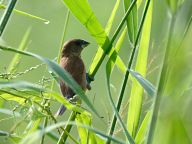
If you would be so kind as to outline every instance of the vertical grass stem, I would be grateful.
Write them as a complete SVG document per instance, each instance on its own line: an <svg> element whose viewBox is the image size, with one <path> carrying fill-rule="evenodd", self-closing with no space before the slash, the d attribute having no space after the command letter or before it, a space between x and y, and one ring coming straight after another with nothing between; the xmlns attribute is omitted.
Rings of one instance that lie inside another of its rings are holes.
<svg viewBox="0 0 192 144"><path fill-rule="evenodd" d="M1 37L6 26L12 12L14 8L17 1L18 0L10 0L10 1L7 8L6 9L0 21L0 37Z"/></svg>

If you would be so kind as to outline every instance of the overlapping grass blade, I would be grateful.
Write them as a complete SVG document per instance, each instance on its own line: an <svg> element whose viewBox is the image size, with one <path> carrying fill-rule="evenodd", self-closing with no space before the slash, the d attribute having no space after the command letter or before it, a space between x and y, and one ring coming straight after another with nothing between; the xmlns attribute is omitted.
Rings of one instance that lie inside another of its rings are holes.
<svg viewBox="0 0 192 144"><path fill-rule="evenodd" d="M156 129L157 118L159 111L160 104L164 91L166 83L168 76L168 71L169 67L168 66L168 62L170 57L171 51L171 42L174 30L175 22L176 19L175 15L175 11L171 17L171 20L168 33L168 40L163 59L163 64L160 74L160 78L157 89L157 93L156 93L153 105L151 121L150 122L150 126L147 139L147 143L150 144L153 142L155 127Z"/></svg>
<svg viewBox="0 0 192 144"><path fill-rule="evenodd" d="M152 12L153 3L151 2L149 7L143 27L142 33L141 36L140 45L136 62L135 71L139 72L140 74L130 71L130 73L137 79L133 79L132 82L132 87L131 91L129 107L128 112L127 126L129 131L134 138L135 136L138 128L141 112L143 101L142 102L143 96L143 87L145 88L148 93L148 94L152 96L154 94L155 90L153 86L149 83L148 84L146 80L144 83L144 80L141 76L140 78L141 74L144 78L146 75L147 69L148 51L149 51L150 35L151 31L152 15L153 10Z"/></svg>
<svg viewBox="0 0 192 144"><path fill-rule="evenodd" d="M169 8L174 15L178 9L178 7L179 9L182 4L183 4L184 0L166 0Z"/></svg>
<svg viewBox="0 0 192 144"><path fill-rule="evenodd" d="M137 19L138 19L137 16L137 3L133 8L133 9L129 16L128 16L126 21L127 25L129 39L132 44L133 45L135 41L137 32L137 22L138 24ZM124 8L126 12L127 10L128 9L130 5L133 0L124 0Z"/></svg>
<svg viewBox="0 0 192 144"><path fill-rule="evenodd" d="M0 20L0 37L1 37L4 30L11 15L14 8L16 4L17 0L13 0L9 2L8 6L5 11L3 15Z"/></svg>
<svg viewBox="0 0 192 144"><path fill-rule="evenodd" d="M148 111L145 116L142 122L135 138L135 143L138 144L142 144L144 141L145 140L148 129L149 123L150 121L151 111Z"/></svg>
<svg viewBox="0 0 192 144"><path fill-rule="evenodd" d="M43 89L42 86L36 84L28 83L30 82L20 81L0 81L0 89L6 88L19 89L28 89L40 92L43 91L45 90Z"/></svg>
<svg viewBox="0 0 192 144"><path fill-rule="evenodd" d="M150 2L150 0L148 0L146 3L146 4L142 17L138 32L136 38L134 45L134 47L131 54L128 64L127 69L130 69L132 65L134 58L137 46L139 39L143 26L143 25L146 15ZM120 108L124 94L126 87L129 76L129 71L127 70L125 74L124 78L120 92L117 103L117 108L120 109ZM113 131L116 124L116 119L114 116L113 121L111 127L110 133L113 134ZM132 4L134 4L133 2L137 2L135 1L132 2ZM126 20L126 17L124 17L125 19L123 20ZM134 5L130 5L133 6L134 6ZM108 144L110 143L109 141Z"/></svg>
<svg viewBox="0 0 192 144"><path fill-rule="evenodd" d="M67 107L67 109L72 110L76 112L81 113L85 115L90 116L91 114L82 108L78 106L72 104L65 98L63 98L63 96L55 92L51 92L49 93L48 91L47 95L45 92L45 95L50 96L51 96L57 100L57 101L61 103Z"/></svg>
<svg viewBox="0 0 192 144"><path fill-rule="evenodd" d="M39 20L45 23L45 24L49 24L49 20L46 19L32 14L30 14L26 12L20 10L14 9L13 8L13 12L20 14L24 16L26 16L34 19ZM0 4L0 9L6 9L6 6L2 4Z"/></svg>
<svg viewBox="0 0 192 144"><path fill-rule="evenodd" d="M81 114L82 115L77 115L76 117L76 121L78 130L79 136L81 140L81 143L85 143L100 144L104 144L105 142L104 140L99 137L94 133L83 127L77 125L79 124L86 125L91 127L92 125L92 120L90 116L85 115Z"/></svg>
<svg viewBox="0 0 192 144"><path fill-rule="evenodd" d="M2 113L8 115L17 117L21 117L21 114L17 112L12 113L14 112L8 109L0 108L0 113Z"/></svg>
<svg viewBox="0 0 192 144"><path fill-rule="evenodd" d="M66 125L67 124L68 124L81 127L88 129L90 131L91 131L104 138L108 138L112 141L119 144L124 144L126 143L122 141L113 137L109 136L102 132L96 129L86 125L78 124L74 122L69 122L71 123L65 122L59 122L61 123L54 124L48 127L43 130L39 130L33 133L28 135L22 139L22 141L18 144L23 144L28 143L26 144L31 144L35 143L38 139L40 139L42 135L54 130L55 129ZM33 136L33 140L32 138Z"/></svg>
<svg viewBox="0 0 192 144"><path fill-rule="evenodd" d="M109 57L109 59L106 65L108 68L109 74L109 78L113 70L115 63L119 63L117 64L123 68L121 69L125 69L124 71L125 73L126 69L125 65L121 65L121 62L120 64L118 60L117 62L118 57L118 53L121 47L127 32L127 28L124 28L124 29L116 44L115 49L115 51L112 51L112 52Z"/></svg>
<svg viewBox="0 0 192 144"><path fill-rule="evenodd" d="M113 63L112 59L116 60L117 54L115 53L113 53L110 58L108 62L107 61L106 70L107 84L107 88L110 102L112 106L116 116L115 118L114 116L115 119L115 123L116 121L116 117L119 121L123 129L128 140L131 144L135 143L134 142L132 138L126 128L125 124L124 124L122 119L119 114L119 108L116 108L115 104L112 98L110 87L110 76L112 71L114 67L114 63ZM117 53L120 49L124 40L126 32L126 30L125 28L121 35L119 39L118 40L116 47L116 48ZM112 135L115 127L114 122L114 118L113 121L112 121L109 134ZM110 143L110 141L108 138L107 143Z"/></svg>
<svg viewBox="0 0 192 144"><path fill-rule="evenodd" d="M16 72L21 59L21 55L17 54L16 53L12 60L10 64L9 63L8 72L11 73L15 73ZM30 31L31 33L31 28L28 28L26 32L23 37L18 49L19 50L23 51L27 49L27 41L29 37Z"/></svg>
<svg viewBox="0 0 192 144"><path fill-rule="evenodd" d="M115 5L113 9L110 17L107 23L105 30L106 34L109 35L111 29L115 16L116 13L119 6L120 0L117 0ZM90 67L90 72L89 70L90 75L92 74L97 65L98 61L102 56L104 52L103 53L103 48L101 47L99 47L96 54ZM117 58L118 56L117 60L118 61L117 65L121 71L125 72L125 66L123 62L119 56L117 54L116 52ZM115 54L116 49L113 49L113 47L109 54L109 56L110 58L113 52Z"/></svg>
<svg viewBox="0 0 192 144"><path fill-rule="evenodd" d="M132 70L128 70L131 74L136 80L138 83L139 84L141 84L139 86L143 88L141 89L143 89L147 92L149 96L153 96L155 94L156 90L156 89L152 83L146 79L140 74L139 73Z"/></svg>

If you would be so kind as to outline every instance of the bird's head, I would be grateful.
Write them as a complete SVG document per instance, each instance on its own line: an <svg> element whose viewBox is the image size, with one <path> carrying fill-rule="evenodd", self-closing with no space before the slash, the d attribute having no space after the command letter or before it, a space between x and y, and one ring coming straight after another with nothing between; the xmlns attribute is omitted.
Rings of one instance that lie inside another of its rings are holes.
<svg viewBox="0 0 192 144"><path fill-rule="evenodd" d="M62 56L80 56L82 50L89 45L89 42L84 41L86 40L77 39L73 39L71 40L70 40L66 42L65 42L62 52Z"/></svg>

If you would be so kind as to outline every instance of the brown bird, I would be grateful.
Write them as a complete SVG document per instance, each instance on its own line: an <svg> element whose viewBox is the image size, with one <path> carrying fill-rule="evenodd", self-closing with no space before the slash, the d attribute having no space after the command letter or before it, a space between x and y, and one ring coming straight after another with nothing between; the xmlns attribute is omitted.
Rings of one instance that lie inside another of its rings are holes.
<svg viewBox="0 0 192 144"><path fill-rule="evenodd" d="M91 88L89 84L86 79L86 72L83 60L81 58L81 53L83 49L89 45L89 44L90 43L80 39L72 39L72 40L65 42L62 52L60 63L60 66L66 70L67 72L71 74L71 75L74 79L81 87L85 92L87 90L85 89L89 89L90 90ZM73 98L73 97L75 94L71 88L63 81L61 81L60 84L60 88L62 95L68 99ZM63 104L57 112L56 115L61 115L65 112L66 108Z"/></svg>

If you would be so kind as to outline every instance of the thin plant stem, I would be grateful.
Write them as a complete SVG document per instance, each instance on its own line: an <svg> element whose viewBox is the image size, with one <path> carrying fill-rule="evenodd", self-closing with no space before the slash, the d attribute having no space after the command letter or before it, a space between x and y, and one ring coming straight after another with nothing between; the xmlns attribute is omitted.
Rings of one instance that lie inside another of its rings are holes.
<svg viewBox="0 0 192 144"><path fill-rule="evenodd" d="M45 117L43 125L43 128L41 129L45 129L47 126L48 121L48 117ZM45 135L43 134L41 141L41 144L44 144Z"/></svg>
<svg viewBox="0 0 192 144"><path fill-rule="evenodd" d="M192 14L191 16L188 23L187 24L186 28L185 28L182 40L183 42L183 40L187 34L188 31L192 22Z"/></svg>
<svg viewBox="0 0 192 144"><path fill-rule="evenodd" d="M66 16L64 27L63 33L61 41L61 45L59 50L58 55L57 63L59 63L61 58L61 54L63 47L64 41L66 34L68 24L69 22L70 12L68 9Z"/></svg>
<svg viewBox="0 0 192 144"><path fill-rule="evenodd" d="M50 137L52 140L57 141L59 138L59 136L53 132L48 132L46 135ZM42 130L43 128L44 127L40 125L39 124L38 129Z"/></svg>
<svg viewBox="0 0 192 144"><path fill-rule="evenodd" d="M114 114L117 118L119 120L120 124L124 131L128 141L132 144L136 144L135 143L133 139L129 133L124 123L123 122L122 118L121 118L119 113L118 112L120 111L117 111L114 101L113 101L110 89L109 78L107 80L107 84L108 90L110 101L115 112L115 114Z"/></svg>
<svg viewBox="0 0 192 144"><path fill-rule="evenodd" d="M153 139L154 134L156 126L158 114L161 100L163 95L164 85L166 81L166 78L168 66L168 57L170 53L170 51L171 39L173 34L175 23L175 18L176 14L173 14L171 17L171 21L168 34L168 39L167 46L165 52L165 54L163 60L163 65L160 76L160 79L157 91L154 102L153 106L153 110L150 124L149 129L148 136L146 142L147 144L151 144Z"/></svg>
<svg viewBox="0 0 192 144"><path fill-rule="evenodd" d="M47 113L54 122L56 125L57 121L53 115L52 115L51 111L45 108L40 104L37 102L35 102L37 105L47 112ZM78 144L78 143L66 130L62 127L59 128L64 132L65 132L66 135L70 137L69 138L75 143ZM42 127L41 126L41 128L42 128Z"/></svg>
<svg viewBox="0 0 192 144"><path fill-rule="evenodd" d="M142 17L138 32L137 33L136 40L134 44L134 47L132 51L131 56L129 60L127 68L130 69L132 65L133 60L135 55L136 47L137 49L137 44L139 40L139 39L142 29L144 22L147 12L150 2L150 0L148 0L145 7ZM123 83L121 89L120 94L118 98L117 105L117 110L119 111L120 109L124 94L127 83L129 76L129 71L127 70L124 77ZM117 120L117 118L115 114L114 114L112 122L110 127L109 134L112 135L113 135L115 128ZM111 142L108 138L108 142L107 140L106 144L110 144Z"/></svg>
<svg viewBox="0 0 192 144"><path fill-rule="evenodd" d="M77 113L74 111L73 111L70 116L68 120L68 123L66 126L65 128L65 132L64 130L61 135L57 144L62 144L66 142L68 135L67 133L69 133L72 127L71 123L70 125L69 122L70 122L75 120Z"/></svg>
<svg viewBox="0 0 192 144"><path fill-rule="evenodd" d="M65 37L68 25L68 23L70 15L70 11L68 9L66 16L65 22L63 30L62 39L61 40L60 47L57 58L57 63L59 63L61 58L61 54L62 50ZM55 83L54 79L51 86L51 89L53 89Z"/></svg>
<svg viewBox="0 0 192 144"><path fill-rule="evenodd" d="M192 14L185 28L183 36L180 43L179 48L180 48L189 30L190 26L192 22Z"/></svg>
<svg viewBox="0 0 192 144"><path fill-rule="evenodd" d="M1 37L5 28L10 17L10 15L11 15L17 1L18 0L10 0L10 1L7 8L6 9L0 21L0 37Z"/></svg>

